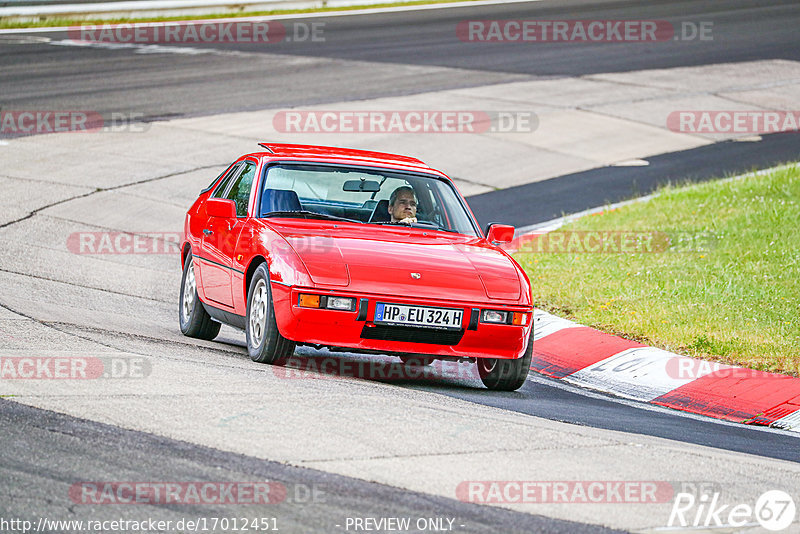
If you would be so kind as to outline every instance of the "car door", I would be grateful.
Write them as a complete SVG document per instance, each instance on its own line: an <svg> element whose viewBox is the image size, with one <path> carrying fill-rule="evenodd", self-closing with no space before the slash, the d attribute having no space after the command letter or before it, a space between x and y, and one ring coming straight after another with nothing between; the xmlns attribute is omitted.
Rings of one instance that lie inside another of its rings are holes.
<svg viewBox="0 0 800 534"><path fill-rule="evenodd" d="M198 248L194 253L194 262L198 284L198 293L204 301L214 300L209 296L218 294L221 274L218 270L222 267L215 264L212 258L217 248L215 241L219 238L213 234L217 224L202 208L199 217L202 231L198 236L199 240ZM225 173L224 177L214 189L209 198L224 198L232 180L239 175L243 162L234 162ZM216 304L216 300L210 304Z"/></svg>
<svg viewBox="0 0 800 534"><path fill-rule="evenodd" d="M209 217L203 233L202 248L204 260L202 272L205 295L212 305L219 304L233 308L232 275L234 250L246 218L253 181L257 165L255 161L245 159L222 191L215 191L214 197L232 200L236 203L237 218L232 219Z"/></svg>

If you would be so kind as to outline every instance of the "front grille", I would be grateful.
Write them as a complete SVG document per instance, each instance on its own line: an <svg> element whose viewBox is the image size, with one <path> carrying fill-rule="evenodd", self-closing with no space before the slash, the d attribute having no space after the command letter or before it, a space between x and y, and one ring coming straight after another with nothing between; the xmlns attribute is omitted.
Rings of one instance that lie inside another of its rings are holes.
<svg viewBox="0 0 800 534"><path fill-rule="evenodd" d="M402 326L394 326L382 325L368 326L364 325L361 334L361 339L367 339L391 341L397 341L443 345L457 345L460 341L464 333L463 329L457 330L443 330Z"/></svg>

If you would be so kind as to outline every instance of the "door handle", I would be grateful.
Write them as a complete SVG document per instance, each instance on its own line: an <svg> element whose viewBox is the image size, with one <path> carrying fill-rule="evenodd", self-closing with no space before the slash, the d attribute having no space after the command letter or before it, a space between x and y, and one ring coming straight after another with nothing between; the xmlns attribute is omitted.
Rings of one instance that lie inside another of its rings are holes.
<svg viewBox="0 0 800 534"><path fill-rule="evenodd" d="M212 235L213 233L213 231L209 229L203 229L203 233L206 235Z"/></svg>

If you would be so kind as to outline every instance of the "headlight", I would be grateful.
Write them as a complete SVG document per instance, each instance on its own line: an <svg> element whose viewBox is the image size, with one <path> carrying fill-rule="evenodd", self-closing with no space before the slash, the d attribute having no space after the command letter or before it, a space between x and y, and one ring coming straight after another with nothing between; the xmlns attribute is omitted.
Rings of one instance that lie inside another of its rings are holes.
<svg viewBox="0 0 800 534"><path fill-rule="evenodd" d="M355 298L340 297L330 296L327 299L326 308L339 310L352 311L355 309Z"/></svg>
<svg viewBox="0 0 800 534"><path fill-rule="evenodd" d="M331 296L308 294L300 294L298 298L298 306L306 308L319 308L346 311L354 311L356 306L356 299L347 297Z"/></svg>
<svg viewBox="0 0 800 534"><path fill-rule="evenodd" d="M492 323L507 324L507 320L508 312L504 311L488 310L482 310L482 322L487 323Z"/></svg>
<svg viewBox="0 0 800 534"><path fill-rule="evenodd" d="M481 322L485 323L506 324L522 326L527 324L528 313L495 310L482 310L481 317Z"/></svg>

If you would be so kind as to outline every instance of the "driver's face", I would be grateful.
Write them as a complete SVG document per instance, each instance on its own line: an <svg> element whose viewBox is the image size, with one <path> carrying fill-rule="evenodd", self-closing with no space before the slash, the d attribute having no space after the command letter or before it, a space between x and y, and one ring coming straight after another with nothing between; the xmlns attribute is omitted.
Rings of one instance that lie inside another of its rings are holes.
<svg viewBox="0 0 800 534"><path fill-rule="evenodd" d="M398 194L393 205L389 207L389 212L391 215L393 221L398 221L410 217L415 217L417 209L416 201L413 193L407 191L403 191Z"/></svg>

